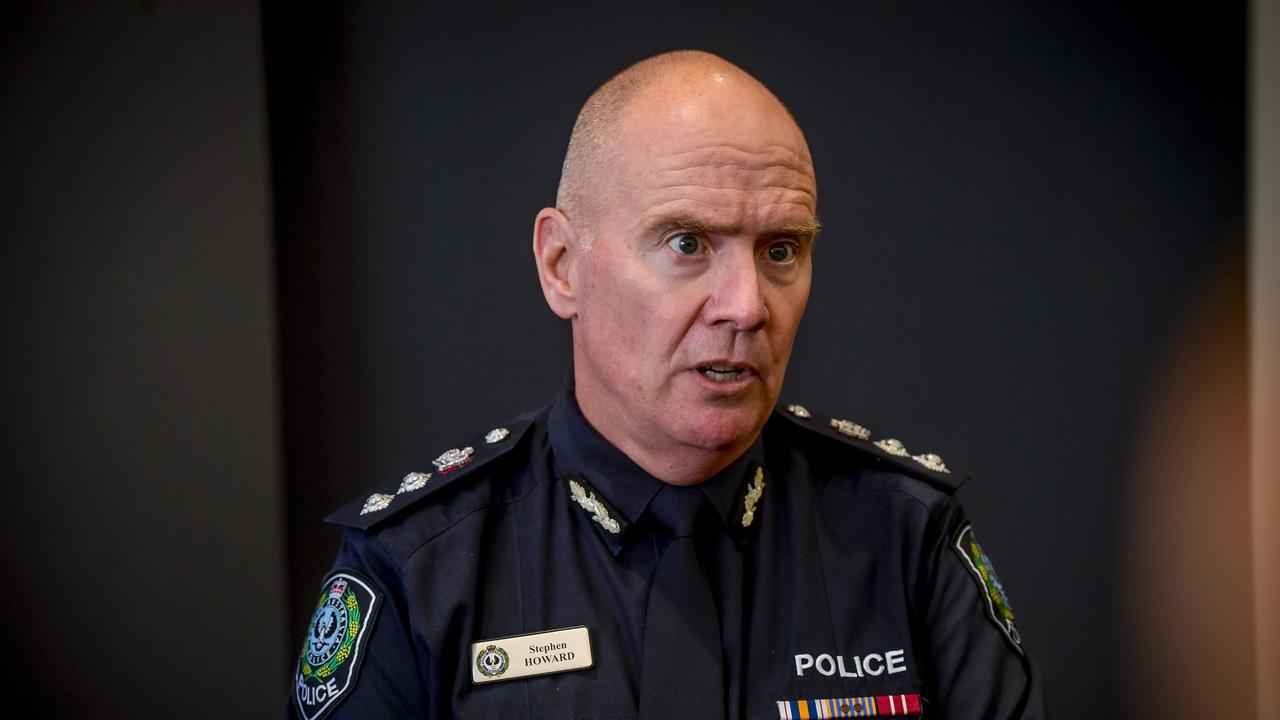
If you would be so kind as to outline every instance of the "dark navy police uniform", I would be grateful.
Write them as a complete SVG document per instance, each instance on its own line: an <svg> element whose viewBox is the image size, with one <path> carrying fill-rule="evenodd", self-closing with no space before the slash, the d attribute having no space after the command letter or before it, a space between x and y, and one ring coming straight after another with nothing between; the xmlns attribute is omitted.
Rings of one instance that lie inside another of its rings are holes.
<svg viewBox="0 0 1280 720"><path fill-rule="evenodd" d="M646 608L665 541L651 511L662 484L605 441L582 417L569 387L550 407L497 429L329 518L348 527L332 573L324 584L299 662L290 714L305 718L635 718L639 704ZM853 422L818 417L795 405L774 412L754 446L730 466L695 489L705 495L706 518L693 537L720 623L724 714L731 718L863 717L900 715L948 718L1043 718L1040 680L1023 649L1003 590L952 492L960 483L935 455L914 456L893 439L876 440ZM666 669L693 672L696 654L674 651Z"/></svg>

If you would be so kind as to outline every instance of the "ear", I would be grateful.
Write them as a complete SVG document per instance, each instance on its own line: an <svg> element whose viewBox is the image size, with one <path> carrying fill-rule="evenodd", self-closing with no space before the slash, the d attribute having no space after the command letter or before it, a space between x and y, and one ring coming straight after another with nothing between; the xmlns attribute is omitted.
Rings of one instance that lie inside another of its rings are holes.
<svg viewBox="0 0 1280 720"><path fill-rule="evenodd" d="M553 208L544 208L536 215L533 236L533 251L544 296L552 311L562 319L572 319L577 314L577 300L573 283L572 267L581 254L577 234L567 217L560 210Z"/></svg>

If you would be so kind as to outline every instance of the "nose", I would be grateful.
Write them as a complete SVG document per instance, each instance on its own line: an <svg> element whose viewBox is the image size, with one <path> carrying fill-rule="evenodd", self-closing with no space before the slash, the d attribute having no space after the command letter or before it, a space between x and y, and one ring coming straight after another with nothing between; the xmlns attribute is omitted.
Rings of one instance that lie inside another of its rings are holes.
<svg viewBox="0 0 1280 720"><path fill-rule="evenodd" d="M704 309L705 320L712 324L726 324L739 331L759 330L765 326L769 319L769 311L765 300L763 283L754 253L747 252L722 255L714 277L712 293Z"/></svg>

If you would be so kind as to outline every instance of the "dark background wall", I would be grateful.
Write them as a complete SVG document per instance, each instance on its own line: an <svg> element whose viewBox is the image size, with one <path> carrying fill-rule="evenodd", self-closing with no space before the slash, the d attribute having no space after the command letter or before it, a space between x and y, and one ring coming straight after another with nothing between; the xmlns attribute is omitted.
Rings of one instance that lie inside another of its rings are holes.
<svg viewBox="0 0 1280 720"><path fill-rule="evenodd" d="M0 428L0 551L4 637L0 665L7 716L58 717L144 718L261 716L279 704L287 662L277 383L265 92L258 7L252 1L209 4L4 4L0 9L0 172L0 336L4 341Z"/></svg>
<svg viewBox="0 0 1280 720"><path fill-rule="evenodd" d="M1243 177L1243 7L1227 4L1186 12L1111 6L859 4L835 12L808 3L757 6L732 3L594 13L442 11L418 3L305 17L269 7L266 17L280 261L294 630L299 628L338 534L315 523L333 505L428 462L455 441L546 400L558 385L567 356L566 331L542 305L528 248L533 213L552 201L563 147L579 103L608 75L640 57L667 49L696 46L722 54L759 76L790 105L808 136L817 167L824 234L817 250L814 293L783 395L934 451L979 477L962 495L1010 590L1028 645L1046 670L1051 707L1059 716L1103 718L1123 712L1134 675L1127 669L1120 544L1128 520L1132 441L1153 372L1212 271L1240 263Z"/></svg>
<svg viewBox="0 0 1280 720"><path fill-rule="evenodd" d="M6 243L4 327L12 345L3 503L23 516L4 530L5 566L29 589L23 609L39 622L19 634L33 694L78 687L52 704L68 714L91 702L148 717L171 705L212 717L269 713L287 686L287 665L339 536L319 520L337 505L430 460L457 440L549 399L568 361L568 330L543 307L528 248L533 213L553 199L563 147L579 103L612 72L655 51L694 46L722 54L760 77L791 107L807 134L817 166L824 233L818 249L814 291L783 397L849 417L978 476L961 495L1010 592L1026 642L1044 669L1055 716L1115 718L1129 707L1133 639L1121 612L1125 526L1144 501L1133 488L1133 448L1153 374L1215 276L1239 271L1243 212L1244 6L1228 3L1186 11L1098 5L866 3L834 11L821 4L689 3L603 12L398 3L306 10L266 2L259 45L253 8L205 14L153 2L97 14L5 10L3 137ZM104 690L93 661L132 652L135 684L156 677L166 690L140 704L133 684ZM288 572L280 573L275 468L280 446ZM201 692L210 677L235 690L246 713L227 712ZM262 142L261 81L266 70L270 143ZM85 653L85 646L120 648L134 627L147 628L132 649ZM186 671L190 659L220 663L212 675ZM272 345L279 347L279 417L275 405ZM275 264L269 256L268 212L273 213ZM244 636L219 634L245 617ZM220 593L234 580L233 606Z"/></svg>

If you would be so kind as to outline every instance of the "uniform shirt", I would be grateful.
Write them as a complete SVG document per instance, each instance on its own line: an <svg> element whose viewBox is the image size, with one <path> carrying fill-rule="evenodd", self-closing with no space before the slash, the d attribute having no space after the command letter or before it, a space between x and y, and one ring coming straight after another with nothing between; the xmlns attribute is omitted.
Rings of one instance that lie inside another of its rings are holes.
<svg viewBox="0 0 1280 720"><path fill-rule="evenodd" d="M611 445L582 417L569 386L549 408L521 418L437 459L430 475L417 473L329 518L348 527L300 656L289 714L305 718L634 718L637 714L645 614L660 551L660 532L646 510L662 484ZM958 483L936 456L913 456L893 440L871 441L865 428L791 407L773 413L757 441L731 465L701 485L720 522L704 524L695 540L721 619L726 714L733 719L918 715L945 718L1043 718L1039 680L1022 647L1002 588L953 494ZM585 656L580 641L566 650L539 633L585 625L592 665L578 670ZM509 678L527 669L550 674Z"/></svg>

